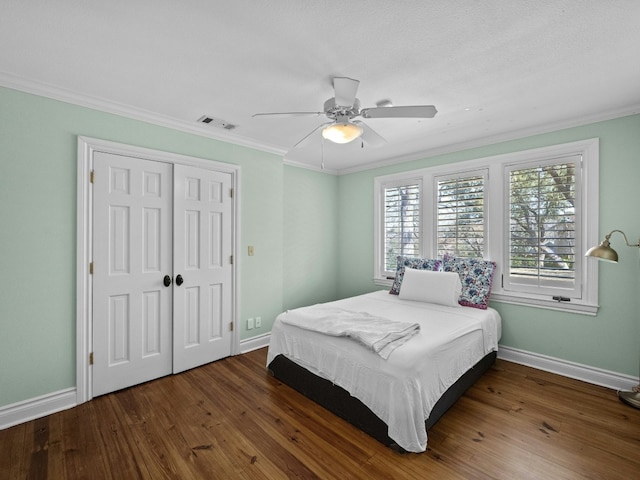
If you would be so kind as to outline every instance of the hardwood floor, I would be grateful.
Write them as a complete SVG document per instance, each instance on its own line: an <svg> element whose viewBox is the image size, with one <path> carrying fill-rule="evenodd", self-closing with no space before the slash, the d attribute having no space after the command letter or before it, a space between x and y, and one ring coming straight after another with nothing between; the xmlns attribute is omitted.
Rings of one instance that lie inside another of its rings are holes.
<svg viewBox="0 0 640 480"><path fill-rule="evenodd" d="M621 403L611 390L500 360L483 376L429 432L428 450L421 454L399 454L387 448L268 375L265 368L266 350L262 349L108 395L63 412L0 431L0 479L277 479L281 478L454 479L640 479L640 411Z"/></svg>

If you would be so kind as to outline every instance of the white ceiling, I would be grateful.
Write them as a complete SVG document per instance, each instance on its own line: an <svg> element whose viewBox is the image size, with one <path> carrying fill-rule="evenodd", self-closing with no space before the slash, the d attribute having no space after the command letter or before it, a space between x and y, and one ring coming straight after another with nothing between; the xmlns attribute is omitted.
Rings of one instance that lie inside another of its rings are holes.
<svg viewBox="0 0 640 480"><path fill-rule="evenodd" d="M401 0L367 0L340 2L329 0L107 0L0 0L0 85L38 93L284 155L286 161L318 168L323 162L329 172L348 172L374 165L385 164L640 112L640 0ZM298 141L325 121L326 117L252 118L259 112L321 111L324 101L333 96L331 77L345 76L361 80L358 96L363 107L372 107L381 100L390 99L394 105L434 104L439 112L434 119L371 119L366 122L389 143L377 149L357 141L342 146L322 141L319 130L308 146L289 151ZM237 126L229 131L196 122L205 113Z"/></svg>

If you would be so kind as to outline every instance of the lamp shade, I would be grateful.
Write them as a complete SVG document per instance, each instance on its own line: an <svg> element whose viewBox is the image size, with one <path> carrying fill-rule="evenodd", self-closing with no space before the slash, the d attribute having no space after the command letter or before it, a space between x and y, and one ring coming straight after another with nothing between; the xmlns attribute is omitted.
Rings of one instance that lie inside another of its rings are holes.
<svg viewBox="0 0 640 480"><path fill-rule="evenodd" d="M343 122L339 123L335 123L326 127L322 131L322 137L335 143L343 144L351 142L362 135L363 129L359 126L355 124L347 122Z"/></svg>
<svg viewBox="0 0 640 480"><path fill-rule="evenodd" d="M609 241L605 240L599 245L591 248L586 252L585 256L595 257L602 260L615 263L618 262L618 255L616 251L610 247Z"/></svg>

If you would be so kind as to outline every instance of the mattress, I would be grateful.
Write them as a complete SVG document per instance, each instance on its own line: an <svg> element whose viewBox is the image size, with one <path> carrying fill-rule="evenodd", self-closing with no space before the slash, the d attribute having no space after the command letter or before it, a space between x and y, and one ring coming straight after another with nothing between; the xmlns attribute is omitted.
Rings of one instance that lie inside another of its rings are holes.
<svg viewBox="0 0 640 480"><path fill-rule="evenodd" d="M387 360L351 339L331 336L286 324L282 319L287 315L296 315L296 309L285 312L276 319L272 330L267 360L267 366L279 353L316 375L342 387L359 400L388 425L388 435L402 448L413 453L426 450L427 438L425 423L434 405L446 390L469 369L490 352L497 350L501 332L501 318L495 309L482 310L468 307L451 307L400 299L384 290L324 304L322 308L333 307L356 312L366 312L372 315L403 322L417 322L421 330L405 343L393 351Z"/></svg>

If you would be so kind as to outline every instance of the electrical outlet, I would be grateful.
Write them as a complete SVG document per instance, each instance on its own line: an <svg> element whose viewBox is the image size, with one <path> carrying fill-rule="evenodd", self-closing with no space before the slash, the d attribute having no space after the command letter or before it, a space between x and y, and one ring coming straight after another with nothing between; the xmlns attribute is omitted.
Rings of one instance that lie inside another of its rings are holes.
<svg viewBox="0 0 640 480"><path fill-rule="evenodd" d="M260 318L259 316L255 318L255 326L256 328L260 328L261 326L261 316Z"/></svg>
<svg viewBox="0 0 640 480"><path fill-rule="evenodd" d="M250 330L254 328L254 318L249 318L247 321L247 330Z"/></svg>

